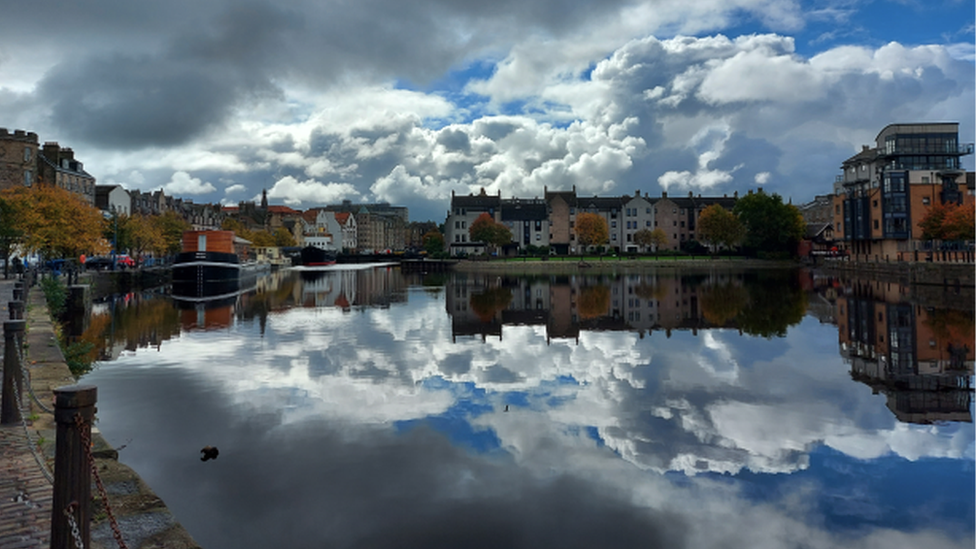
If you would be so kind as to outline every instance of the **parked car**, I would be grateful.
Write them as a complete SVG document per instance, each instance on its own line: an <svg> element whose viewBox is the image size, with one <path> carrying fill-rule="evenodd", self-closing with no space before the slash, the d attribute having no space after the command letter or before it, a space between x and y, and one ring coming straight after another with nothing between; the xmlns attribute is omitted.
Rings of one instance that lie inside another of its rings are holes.
<svg viewBox="0 0 976 549"><path fill-rule="evenodd" d="M86 259L85 264L85 268L91 270L102 270L111 269L112 265L112 257L100 257L91 257Z"/></svg>
<svg viewBox="0 0 976 549"><path fill-rule="evenodd" d="M129 255L125 254L120 254L115 256L117 265L123 267L135 267L136 263Z"/></svg>

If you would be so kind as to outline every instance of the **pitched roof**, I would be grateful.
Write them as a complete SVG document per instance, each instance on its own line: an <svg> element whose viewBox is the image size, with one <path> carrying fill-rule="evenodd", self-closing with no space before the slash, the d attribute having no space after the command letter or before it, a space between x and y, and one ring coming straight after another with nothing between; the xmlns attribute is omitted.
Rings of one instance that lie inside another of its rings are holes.
<svg viewBox="0 0 976 549"><path fill-rule="evenodd" d="M548 218L548 206L544 203L516 201L506 201L501 202L501 221L529 220L544 220Z"/></svg>
<svg viewBox="0 0 976 549"><path fill-rule="evenodd" d="M268 212L271 213L286 215L299 215L302 213L298 211L286 206L275 205L271 205L267 207Z"/></svg>

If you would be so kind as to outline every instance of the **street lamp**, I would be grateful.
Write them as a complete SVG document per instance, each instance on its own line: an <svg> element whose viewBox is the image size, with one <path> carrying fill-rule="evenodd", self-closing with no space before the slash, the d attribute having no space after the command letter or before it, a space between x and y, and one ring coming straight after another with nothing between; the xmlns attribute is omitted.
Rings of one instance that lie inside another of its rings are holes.
<svg viewBox="0 0 976 549"><path fill-rule="evenodd" d="M114 231L113 240L113 244L111 256L112 262L112 270L115 271L116 269L116 263L115 258L117 251L118 227L117 228L118 214L117 209L115 205L111 205L110 208L112 212L113 216L113 225Z"/></svg>

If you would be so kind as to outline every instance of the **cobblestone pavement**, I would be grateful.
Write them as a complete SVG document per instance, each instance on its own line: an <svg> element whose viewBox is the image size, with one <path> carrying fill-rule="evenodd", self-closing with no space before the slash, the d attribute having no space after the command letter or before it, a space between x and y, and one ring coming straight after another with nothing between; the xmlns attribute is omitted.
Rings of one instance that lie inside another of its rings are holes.
<svg viewBox="0 0 976 549"><path fill-rule="evenodd" d="M48 483L30 450L27 437L21 424L0 425L0 548L7 549L49 548L52 495L52 486ZM14 280L0 280L0 320L9 320L8 304L11 299ZM4 346L0 336L0 350ZM37 287L32 291L41 291Z"/></svg>

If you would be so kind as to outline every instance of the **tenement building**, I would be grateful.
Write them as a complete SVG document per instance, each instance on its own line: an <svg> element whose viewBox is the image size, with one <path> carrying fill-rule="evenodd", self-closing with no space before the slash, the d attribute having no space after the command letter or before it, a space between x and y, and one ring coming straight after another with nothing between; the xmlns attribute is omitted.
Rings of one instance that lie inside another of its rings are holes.
<svg viewBox="0 0 976 549"><path fill-rule="evenodd" d="M6 189L20 186L29 187L37 183L58 186L75 194L90 205L95 203L95 178L84 170L82 163L74 158L74 152L69 148L62 148L55 142L47 142L40 148L37 133L15 130L12 134L6 128L0 128L0 189Z"/></svg>
<svg viewBox="0 0 976 549"><path fill-rule="evenodd" d="M833 208L834 237L854 261L917 261L922 233L919 223L933 205L951 203L970 208L974 207L972 173L968 174L961 168L961 157L973 153L973 144L960 145L958 137L958 123L890 124L878 134L874 148L866 145L860 151L842 163L843 174L837 177L834 185Z"/></svg>
<svg viewBox="0 0 976 549"><path fill-rule="evenodd" d="M575 229L577 215L584 213L597 214L605 220L609 232L606 247L618 253L633 253L647 251L644 246L639 245L635 236L639 231L661 229L668 240L659 249L678 250L698 239L697 221L703 209L715 203L731 211L738 196L704 197L690 193L687 197L668 197L666 192L660 197L651 197L636 190L634 195L580 197L574 188L569 191L550 191L544 188L544 198L517 198L503 199L500 194L488 194L483 188L479 194L457 195L452 193L451 206L446 223L446 243L452 255L477 254L486 252L485 243L470 240L470 225L481 215L487 213L495 222L503 224L512 232L512 242L502 247L503 254L512 255L529 246L548 247L552 253L560 255L581 253Z"/></svg>

